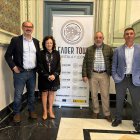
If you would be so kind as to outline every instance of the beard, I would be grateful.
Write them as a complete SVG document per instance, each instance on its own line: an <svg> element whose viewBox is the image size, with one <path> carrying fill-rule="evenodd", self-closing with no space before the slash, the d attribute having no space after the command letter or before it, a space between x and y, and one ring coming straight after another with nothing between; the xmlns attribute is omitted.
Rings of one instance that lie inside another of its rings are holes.
<svg viewBox="0 0 140 140"><path fill-rule="evenodd" d="M102 45L102 43L99 43L97 42L95 43L97 47L103 46Z"/></svg>

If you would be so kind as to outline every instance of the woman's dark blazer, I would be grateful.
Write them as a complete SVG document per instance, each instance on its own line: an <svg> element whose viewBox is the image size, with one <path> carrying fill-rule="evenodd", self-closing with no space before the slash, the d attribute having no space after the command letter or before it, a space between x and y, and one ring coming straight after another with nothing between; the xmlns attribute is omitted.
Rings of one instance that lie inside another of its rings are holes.
<svg viewBox="0 0 140 140"><path fill-rule="evenodd" d="M60 62L60 55L58 51L56 50L54 50L52 51L53 59L51 62L51 72L49 72L49 69L46 58L46 52L47 54L46 50L42 50L40 53L40 58L41 56L40 61L40 65L39 63L38 68L39 82L38 80L40 86L42 84L40 83L46 80L39 81L41 80L39 79L48 79L49 75L53 74L54 76L55 74L55 84L56 86L60 85L60 82L59 77L61 69Z"/></svg>

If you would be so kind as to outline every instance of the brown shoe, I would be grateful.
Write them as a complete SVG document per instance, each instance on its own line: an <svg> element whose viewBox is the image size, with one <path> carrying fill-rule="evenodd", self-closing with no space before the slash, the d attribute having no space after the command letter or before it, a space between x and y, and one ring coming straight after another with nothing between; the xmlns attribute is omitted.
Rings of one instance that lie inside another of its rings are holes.
<svg viewBox="0 0 140 140"><path fill-rule="evenodd" d="M109 122L112 122L112 119L111 115L103 117Z"/></svg>
<svg viewBox="0 0 140 140"><path fill-rule="evenodd" d="M13 121L17 123L21 122L21 118L20 114L16 114L15 116L14 114Z"/></svg>
<svg viewBox="0 0 140 140"><path fill-rule="evenodd" d="M34 112L29 112L29 117L32 119L37 119L37 114Z"/></svg>
<svg viewBox="0 0 140 140"><path fill-rule="evenodd" d="M95 119L98 119L99 117L99 113L93 113L93 117L91 118Z"/></svg>

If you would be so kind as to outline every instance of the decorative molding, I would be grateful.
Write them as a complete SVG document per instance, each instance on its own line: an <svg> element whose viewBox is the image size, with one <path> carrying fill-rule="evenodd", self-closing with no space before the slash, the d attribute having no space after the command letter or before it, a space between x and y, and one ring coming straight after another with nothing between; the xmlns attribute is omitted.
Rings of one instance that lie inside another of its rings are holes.
<svg viewBox="0 0 140 140"><path fill-rule="evenodd" d="M39 1L36 1L35 4L35 15L37 16L34 16L34 21L35 27L38 27L36 28L35 29L34 34L35 32L35 37L41 41L42 43L43 37L43 14L44 6L43 8L44 5L43 6L44 2L43 0ZM42 8L40 8L41 6Z"/></svg>
<svg viewBox="0 0 140 140"><path fill-rule="evenodd" d="M125 0L121 1L115 0L116 2L115 10L114 21L114 38L119 38L117 37L123 38L123 32L126 27L131 27L130 18L131 12L130 8L131 10L131 5L132 1L130 0L131 1ZM122 11L123 8L123 13Z"/></svg>
<svg viewBox="0 0 140 140"><path fill-rule="evenodd" d="M32 18L33 15L32 15L32 11L36 10L34 8L36 7L32 7L35 6L33 4L35 2L31 0L27 0L27 20L29 20L30 21ZM32 6L33 5L33 6Z"/></svg>
<svg viewBox="0 0 140 140"><path fill-rule="evenodd" d="M102 19L102 13L100 9L102 9L103 5L103 1L99 0L97 1L95 1L95 22L96 20L95 25L95 32L100 31L101 31Z"/></svg>
<svg viewBox="0 0 140 140"><path fill-rule="evenodd" d="M109 8L110 6L109 13L109 17L108 21L109 19L108 24L108 33L107 44L111 45L112 47L113 45L114 38L113 40L114 34L114 28L115 22L114 24L115 20L115 12L116 4L116 0L112 1L112 0L110 2L110 4Z"/></svg>
<svg viewBox="0 0 140 140"><path fill-rule="evenodd" d="M132 24L133 29L134 28L136 34L135 41L135 42L140 44L140 20L137 21Z"/></svg>
<svg viewBox="0 0 140 140"><path fill-rule="evenodd" d="M97 0L66 0L67 3L67 1L72 2L78 2L76 1L81 2L93 2ZM60 2L62 2L60 1L65 2L65 0L42 0L45 1L51 1L51 2L55 1L56 3L56 1Z"/></svg>
<svg viewBox="0 0 140 140"><path fill-rule="evenodd" d="M104 37L104 42L107 43L108 37L109 31L108 33L109 27L109 16L110 12L109 14L110 10L110 0L105 1L101 0L99 0L99 2L98 6L99 6L97 10L98 10L99 14L98 13L99 18L98 25L98 30L96 31L101 31L104 33L105 39ZM95 22L96 24L96 21Z"/></svg>
<svg viewBox="0 0 140 140"><path fill-rule="evenodd" d="M11 33L7 31L0 29L0 43L7 44L9 44L12 37L17 35L12 33Z"/></svg>
<svg viewBox="0 0 140 140"><path fill-rule="evenodd" d="M129 25L130 25L130 19L129 14L130 16L131 10L130 11L131 7L131 0L128 1L128 0L126 2L126 8L125 21L125 27L124 28Z"/></svg>
<svg viewBox="0 0 140 140"><path fill-rule="evenodd" d="M132 24L132 26L135 30L136 34L139 33L140 33L140 20L137 21Z"/></svg>
<svg viewBox="0 0 140 140"><path fill-rule="evenodd" d="M27 12L26 8L27 10L26 1L21 0L20 6L21 8L20 15L21 13L21 23L23 23L26 19L27 21Z"/></svg>

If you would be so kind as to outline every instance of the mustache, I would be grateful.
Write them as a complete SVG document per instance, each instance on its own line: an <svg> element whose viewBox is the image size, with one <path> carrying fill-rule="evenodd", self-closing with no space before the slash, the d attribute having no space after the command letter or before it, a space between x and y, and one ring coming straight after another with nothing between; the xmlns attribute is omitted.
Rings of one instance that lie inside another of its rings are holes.
<svg viewBox="0 0 140 140"><path fill-rule="evenodd" d="M32 31L28 29L28 30L25 31Z"/></svg>

